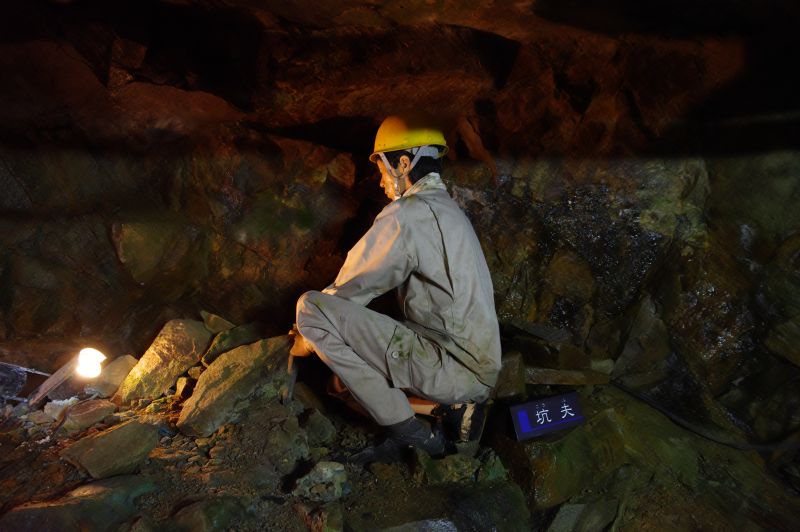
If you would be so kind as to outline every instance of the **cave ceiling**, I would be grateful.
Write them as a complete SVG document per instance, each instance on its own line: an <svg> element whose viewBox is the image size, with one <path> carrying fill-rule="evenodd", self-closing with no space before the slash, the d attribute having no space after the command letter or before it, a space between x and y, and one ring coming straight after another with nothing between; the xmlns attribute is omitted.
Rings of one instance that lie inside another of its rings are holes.
<svg viewBox="0 0 800 532"><path fill-rule="evenodd" d="M730 151L795 143L798 121L794 95L799 87L787 73L786 59L799 48L790 26L799 16L794 2L657 2L646 5L625 0L596 2L334 1L323 2L193 1L99 2L99 1L8 2L3 26L1 69L18 74L2 85L5 101L13 103L0 112L8 142L38 136L58 141L84 139L96 144L147 146L152 142L201 132L220 122L238 122L258 130L300 138L359 154L368 151L371 133L383 115L419 107L442 118L469 155L480 160L483 149L514 155L565 154L587 156L652 152Z"/></svg>

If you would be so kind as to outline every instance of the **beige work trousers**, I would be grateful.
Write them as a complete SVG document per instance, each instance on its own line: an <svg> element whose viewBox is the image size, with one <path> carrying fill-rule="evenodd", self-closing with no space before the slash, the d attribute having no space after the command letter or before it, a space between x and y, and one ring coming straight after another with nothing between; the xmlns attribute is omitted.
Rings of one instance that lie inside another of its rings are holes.
<svg viewBox="0 0 800 532"><path fill-rule="evenodd" d="M396 320L339 297L311 290L300 298L297 305L297 325L299 331L326 365L342 380L356 399L372 416L378 424L385 426L403 421L414 415L403 389L423 398L446 404L486 400L490 389L476 378L474 374L435 343L421 336Z"/></svg>

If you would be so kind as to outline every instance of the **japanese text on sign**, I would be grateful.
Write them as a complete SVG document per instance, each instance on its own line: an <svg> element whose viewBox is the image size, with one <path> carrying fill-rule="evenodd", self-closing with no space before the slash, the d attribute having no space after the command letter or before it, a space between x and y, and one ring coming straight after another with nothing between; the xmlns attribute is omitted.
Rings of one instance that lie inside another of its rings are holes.
<svg viewBox="0 0 800 532"><path fill-rule="evenodd" d="M527 403L511 407L511 412L518 440L522 440L552 432L582 423L584 419L580 406L578 393L573 392L566 394L537 400Z"/></svg>

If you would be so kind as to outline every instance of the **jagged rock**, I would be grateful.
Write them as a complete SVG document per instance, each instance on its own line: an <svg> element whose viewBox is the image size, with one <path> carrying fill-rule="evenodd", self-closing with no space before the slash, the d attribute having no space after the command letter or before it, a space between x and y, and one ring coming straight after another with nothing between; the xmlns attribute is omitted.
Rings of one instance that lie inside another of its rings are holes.
<svg viewBox="0 0 800 532"><path fill-rule="evenodd" d="M86 389L87 393L97 393L99 397L110 397L114 395L123 381L138 362L136 358L130 355L124 355L115 359L103 367L101 374L90 383L86 385Z"/></svg>
<svg viewBox="0 0 800 532"><path fill-rule="evenodd" d="M615 499L610 501L600 501L588 504L563 504L556 515L546 532L589 532L599 530L605 530L612 521L616 518L618 505Z"/></svg>
<svg viewBox="0 0 800 532"><path fill-rule="evenodd" d="M300 503L295 505L295 510L305 523L309 530L316 532L343 532L344 528L344 519L342 507L339 503L334 502L318 507L313 507L309 505Z"/></svg>
<svg viewBox="0 0 800 532"><path fill-rule="evenodd" d="M479 482L491 482L497 480L508 480L508 472L499 457L491 449L487 449L478 454L481 464L477 472L477 476L476 480Z"/></svg>
<svg viewBox="0 0 800 532"><path fill-rule="evenodd" d="M590 432L581 425L556 441L545 440L541 441L515 442L502 438L496 448L505 463L513 463L512 477L525 488L535 508L549 508L564 502L613 471L625 462L625 441L608 419L600 423L592 423Z"/></svg>
<svg viewBox="0 0 800 532"><path fill-rule="evenodd" d="M510 481L495 481L486 483L451 484L440 488L446 491L448 499L448 510L447 515L457 526L459 530L502 530L512 532L530 531L530 512L525 503L525 497L520 487Z"/></svg>
<svg viewBox="0 0 800 532"><path fill-rule="evenodd" d="M758 324L753 307L747 302L750 297L750 274L742 264L740 258L726 252L730 244L712 232L707 244L691 258L694 267L672 266L677 270L665 275L676 278L662 288L669 296L662 299L664 306L659 313L669 329L672 350L685 366L685 376L672 374L660 387L664 392L682 396L687 386L682 380L692 380L695 388L702 388L710 395L709 404L714 403L713 397L725 393L736 378L740 377L754 353ZM723 411L714 416L714 422L723 426L731 420Z"/></svg>
<svg viewBox="0 0 800 532"><path fill-rule="evenodd" d="M85 429L102 420L107 416L115 412L116 405L106 400L92 400L77 405L69 409L62 427L69 432L77 431Z"/></svg>
<svg viewBox="0 0 800 532"><path fill-rule="evenodd" d="M7 364L0 363L0 403L7 397L16 397L25 385L27 378L26 371L22 368Z"/></svg>
<svg viewBox="0 0 800 532"><path fill-rule="evenodd" d="M793 319L779 324L773 327L764 344L773 352L783 357L797 366L800 366L800 349L797 348L800 346L800 315Z"/></svg>
<svg viewBox="0 0 800 532"><path fill-rule="evenodd" d="M66 410L78 403L78 397L72 397L64 400L54 400L47 403L43 408L43 412L49 416L54 420L59 419Z"/></svg>
<svg viewBox="0 0 800 532"><path fill-rule="evenodd" d="M26 419L32 423L44 425L45 424L49 424L53 422L53 418L42 410L36 410L25 415Z"/></svg>
<svg viewBox="0 0 800 532"><path fill-rule="evenodd" d="M430 484L442 484L475 481L476 473L481 464L479 460L462 454L453 454L440 459L433 459L426 452L415 449L416 465L415 477L418 481Z"/></svg>
<svg viewBox="0 0 800 532"><path fill-rule="evenodd" d="M229 496L221 496L193 503L179 510L173 518L173 523L176 529L182 532L209 532L228 529L229 524L241 514L243 510L242 504L237 497Z"/></svg>
<svg viewBox="0 0 800 532"><path fill-rule="evenodd" d="M178 377L198 362L208 343L211 335L202 322L191 320L172 320L163 327L158 336L123 382L112 400L117 404L126 403L138 398L156 398L166 393L168 389L174 385Z"/></svg>
<svg viewBox="0 0 800 532"><path fill-rule="evenodd" d="M118 258L128 269L134 280L142 286L152 284L161 287L168 293L180 294L185 284L200 276L205 266L204 246L202 236L198 230L179 220L147 220L149 221L121 222L113 224L111 232ZM180 271L181 277L176 276ZM171 286L169 280L173 281Z"/></svg>
<svg viewBox="0 0 800 532"><path fill-rule="evenodd" d="M705 425L714 425L732 433L739 432L742 427L732 423L732 416L718 402L712 390L724 386L733 371L741 370L744 366L730 363L744 355L740 350L745 345L733 340L725 333L716 341L721 321L738 321L741 316L733 310L729 294L724 294L701 278L691 290L696 293L670 296L665 300L675 300L661 314L652 296L645 295L636 309L630 333L612 373L612 380L662 405L683 418L694 420ZM705 356L720 359L719 371L713 370ZM724 354L729 348L733 349L730 361ZM708 320L707 324L700 316L705 314ZM728 316L723 309L729 309L732 313ZM756 352L749 357L755 362Z"/></svg>
<svg viewBox="0 0 800 532"><path fill-rule="evenodd" d="M655 385L666 378L669 372L668 361L671 352L668 329L659 316L654 301L648 296L644 296L641 302L622 351L614 366L613 377L623 381L629 386L636 388L651 386Z"/></svg>
<svg viewBox="0 0 800 532"><path fill-rule="evenodd" d="M151 402L145 406L144 411L145 414L154 414L164 412L168 410L171 399L170 397L164 397L159 399L158 399ZM158 423L154 423L152 424L158 425Z"/></svg>
<svg viewBox="0 0 800 532"><path fill-rule="evenodd" d="M60 456L74 465L86 469L93 478L97 479L134 472L144 461L150 452L158 444L157 429L153 426L140 423L136 421L129 421L100 433L83 438L63 451Z"/></svg>
<svg viewBox="0 0 800 532"><path fill-rule="evenodd" d="M615 361L612 359L603 359L599 360L592 360L589 368L593 371L610 375L612 374L615 368Z"/></svg>
<svg viewBox="0 0 800 532"><path fill-rule="evenodd" d="M421 520L381 529L380 532L458 532L459 528L449 519L439 518L441 519L431 519Z"/></svg>
<svg viewBox="0 0 800 532"><path fill-rule="evenodd" d="M202 310L201 309L200 313L206 328L213 334L217 334L235 327L235 324L215 314Z"/></svg>
<svg viewBox="0 0 800 532"><path fill-rule="evenodd" d="M103 532L112 530L139 512L133 503L137 497L155 490L156 486L152 480L139 476L125 476L90 483L73 490L63 497L55 501L29 504L15 508L0 518L0 529L9 531L35 530L43 532L48 531L72 531Z"/></svg>
<svg viewBox="0 0 800 532"><path fill-rule="evenodd" d="M31 411L29 405L25 403L19 403L12 408L12 415L18 417L23 416L27 414ZM10 406L9 404L5 406Z"/></svg>
<svg viewBox="0 0 800 532"><path fill-rule="evenodd" d="M293 495L305 498L314 501L329 502L340 498L349 491L349 487L347 483L347 475L343 464L336 462L327 462L323 461L316 464L313 469L309 473L298 480L296 486L293 491Z"/></svg>
<svg viewBox="0 0 800 532"><path fill-rule="evenodd" d="M190 396L192 388L191 381L186 377L180 377L177 381L175 387L175 395L178 397L186 398Z"/></svg>
<svg viewBox="0 0 800 532"><path fill-rule="evenodd" d="M332 443L336 435L336 428L330 420L318 411L314 409L310 413L303 424L303 428L305 429L309 446L324 446Z"/></svg>
<svg viewBox="0 0 800 532"><path fill-rule="evenodd" d="M291 416L274 428L265 437L264 455L281 474L287 474L291 472L299 460L303 460L309 458L309 448L305 433L300 427L296 417Z"/></svg>
<svg viewBox="0 0 800 532"><path fill-rule="evenodd" d="M299 401L304 407L314 409L325 415L327 410L325 404L307 384L303 382L296 382L294 390L294 399Z"/></svg>
<svg viewBox="0 0 800 532"><path fill-rule="evenodd" d="M574 253L567 249L562 248L556 251L546 269L544 281L550 293L548 297L554 299L558 297L569 297L584 302L589 301L594 291L595 280L587 263ZM540 303L539 308L546 311L550 308Z"/></svg>
<svg viewBox="0 0 800 532"><path fill-rule="evenodd" d="M199 380L200 376L202 373L204 369L202 366L195 366L191 368L190 368L187 373L190 378L194 380Z"/></svg>
<svg viewBox="0 0 800 532"><path fill-rule="evenodd" d="M526 396L525 381L525 362L521 353L517 351L513 351L504 354L502 358L502 364L497 383L493 390L494 396L499 399L522 399Z"/></svg>
<svg viewBox="0 0 800 532"><path fill-rule="evenodd" d="M240 346L253 343L262 338L258 324L246 324L227 330L221 332L214 337L210 346L203 356L202 361L203 365L207 367L212 363L223 353Z"/></svg>
<svg viewBox="0 0 800 532"><path fill-rule="evenodd" d="M248 404L249 398L263 386L271 385L276 393L282 382L286 377L286 362L290 345L288 335L269 339L236 348L223 354L200 376L193 394L184 404L178 422L179 429L187 435L198 436L208 436L223 424L229 421L243 408Z"/></svg>
<svg viewBox="0 0 800 532"><path fill-rule="evenodd" d="M158 529L154 523L146 516L141 516L121 526L117 532L157 532Z"/></svg>
<svg viewBox="0 0 800 532"><path fill-rule="evenodd" d="M598 372L590 370L561 370L545 368L527 367L525 370L525 382L532 384L563 385L574 385L605 384L609 382L610 378L608 374Z"/></svg>
<svg viewBox="0 0 800 532"><path fill-rule="evenodd" d="M279 483L281 478L282 474L269 464L258 464L245 470L240 477L241 481L247 485L257 488L267 488L271 489Z"/></svg>
<svg viewBox="0 0 800 532"><path fill-rule="evenodd" d="M797 503L797 497L788 496L752 455L708 440L676 425L656 410L612 387L603 387L582 398L584 414L588 421L557 440L514 442L498 433L493 433L494 447L505 463L515 464L510 470L511 477L523 487L533 508L550 508L585 493L606 491L614 498L634 497L644 515L662 508L662 503L653 503L650 496L661 498L674 491L676 498L671 504L670 514L708 515L707 527L726 529L737 523L758 528L763 525L759 516L760 508L770 514L770 522L779 528L793 520L791 507ZM659 518L652 515L643 521L654 527ZM733 436L718 434L714 436L736 444ZM634 503L621 501L620 508L632 508ZM698 522L689 520L684 527ZM634 475L627 474L632 466Z"/></svg>

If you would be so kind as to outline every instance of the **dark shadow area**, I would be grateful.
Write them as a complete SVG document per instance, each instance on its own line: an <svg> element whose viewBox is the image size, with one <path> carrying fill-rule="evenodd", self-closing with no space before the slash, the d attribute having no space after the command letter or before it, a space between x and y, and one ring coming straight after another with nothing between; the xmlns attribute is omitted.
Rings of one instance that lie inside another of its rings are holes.
<svg viewBox="0 0 800 532"><path fill-rule="evenodd" d="M800 5L795 2L780 0L761 2L691 1L643 3L630 0L608 0L597 2L583 0L547 1L535 3L534 14L557 23L611 36L644 35L665 38L683 38L730 37L743 39L746 52L745 69L736 79L695 107L683 117L676 117L675 124L656 137L638 122L648 140L647 146L626 146L619 150L621 154L666 156L725 155L800 148L800 82L788 61L800 53L800 42L796 30L800 17ZM562 82L571 103L579 112L592 87L571 87ZM639 112L634 102L628 101L635 120ZM663 83L670 83L665 72ZM556 71L556 83L561 79ZM648 75L659 76L658 71Z"/></svg>
<svg viewBox="0 0 800 532"><path fill-rule="evenodd" d="M169 5L153 0L109 2L88 0L65 4L41 1L29 2L13 2L3 7L4 15L0 24L0 42L23 42L41 39L62 39L70 42L83 57L102 83L109 84L109 70L113 63L130 70L136 80L176 87L187 90L202 90L219 96L245 111L252 110L252 96L262 75L257 71L263 28L256 19L237 9L199 5ZM146 48L144 58L125 57L125 52L114 51L120 38Z"/></svg>
<svg viewBox="0 0 800 532"><path fill-rule="evenodd" d="M502 37L496 34L476 30L472 30L473 34L473 45L476 54L479 58L483 67L493 76L495 89L503 89L511 73L520 48L520 43L516 41Z"/></svg>
<svg viewBox="0 0 800 532"><path fill-rule="evenodd" d="M354 116L350 117L338 117L326 119L310 124L304 124L286 127L269 128L257 123L247 124L254 129L263 131L290 138L311 142L337 150L351 153L356 157L366 158L372 151L372 143L378 124L375 119L367 116Z"/></svg>
<svg viewBox="0 0 800 532"><path fill-rule="evenodd" d="M765 27L781 26L788 30L800 16L800 5L792 0L740 1L714 0L694 1L690 0L641 2L634 0L543 0L535 2L533 12L538 16L558 23L606 34L639 33L675 37L688 37L736 35L763 31Z"/></svg>

